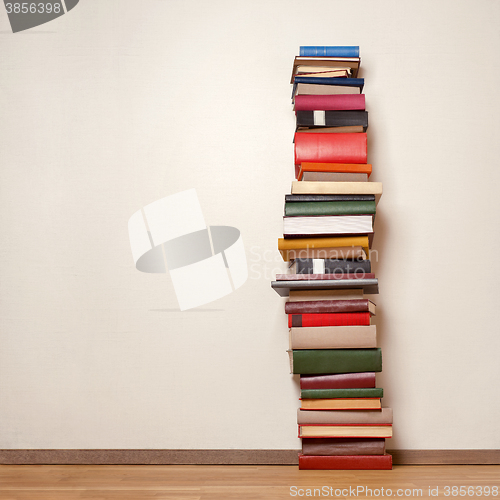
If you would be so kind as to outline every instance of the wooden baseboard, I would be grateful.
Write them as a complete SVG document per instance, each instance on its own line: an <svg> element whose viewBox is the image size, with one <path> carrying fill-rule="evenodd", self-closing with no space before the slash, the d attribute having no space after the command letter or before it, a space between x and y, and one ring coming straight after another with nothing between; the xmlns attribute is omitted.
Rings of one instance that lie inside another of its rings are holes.
<svg viewBox="0 0 500 500"><path fill-rule="evenodd" d="M298 465L298 450L157 450L79 449L24 449L5 449L0 451L0 463L5 465L50 464L143 465L186 465L190 464L207 465ZM437 464L458 465L485 464L500 464L500 450L387 450L393 457L393 464L398 465L433 465Z"/></svg>

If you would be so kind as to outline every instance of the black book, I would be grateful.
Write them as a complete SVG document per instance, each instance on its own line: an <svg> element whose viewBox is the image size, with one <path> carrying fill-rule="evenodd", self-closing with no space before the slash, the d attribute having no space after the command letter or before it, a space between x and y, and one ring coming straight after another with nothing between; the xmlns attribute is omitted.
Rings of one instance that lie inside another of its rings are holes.
<svg viewBox="0 0 500 500"><path fill-rule="evenodd" d="M316 268L321 267L320 272L316 271L317 274L338 274L336 275L350 274L371 273L371 264L370 260L352 260L330 259L297 258L294 260L295 270L295 274L315 274L314 265L314 260L319 261L319 267L316 263Z"/></svg>
<svg viewBox="0 0 500 500"><path fill-rule="evenodd" d="M326 127L362 126L364 131L366 131L368 124L368 111L350 110L325 110L314 111L313 110L296 111L296 127L307 127L311 128Z"/></svg>

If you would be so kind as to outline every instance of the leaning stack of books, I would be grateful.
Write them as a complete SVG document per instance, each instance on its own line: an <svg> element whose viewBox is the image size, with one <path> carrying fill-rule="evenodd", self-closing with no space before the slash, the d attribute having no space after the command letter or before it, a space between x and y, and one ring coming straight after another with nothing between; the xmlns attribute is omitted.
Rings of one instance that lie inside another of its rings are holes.
<svg viewBox="0 0 500 500"><path fill-rule="evenodd" d="M298 411L299 436L302 440L302 452L299 456L299 469L392 469L392 456L385 453L385 439L392 437L392 410L381 406L383 390L376 387L375 373L382 370L381 349L377 347L377 331L370 318L375 315L375 304L363 294L378 294L378 282L371 270L370 252L373 240L376 207L382 192L382 183L368 181L373 167L367 163L367 140L368 114L365 109L364 80L358 77L360 62L358 47L301 47L300 56L295 58L292 75L292 98L296 115L295 150L295 178L290 195L285 195L284 238L279 238L278 247L284 261L290 262L289 273L276 276L271 286L282 296L288 297L285 307L289 325L291 373L300 375L301 405Z"/></svg>

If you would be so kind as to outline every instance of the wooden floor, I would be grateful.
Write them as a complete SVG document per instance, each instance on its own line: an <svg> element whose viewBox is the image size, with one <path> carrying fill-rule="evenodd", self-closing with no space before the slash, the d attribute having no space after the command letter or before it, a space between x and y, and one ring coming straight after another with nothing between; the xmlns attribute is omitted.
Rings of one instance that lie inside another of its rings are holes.
<svg viewBox="0 0 500 500"><path fill-rule="evenodd" d="M386 489L391 489L393 497L414 498L429 498L429 488L439 488L438 496L442 498L466 496L500 498L500 465L485 465L395 466L392 471L299 471L296 466L183 466L146 465L128 466L96 465L90 466L76 465L48 466L36 465L0 465L0 500L30 500L115 499L126 500L159 499L200 500L252 499L329 498L368 498L389 496ZM358 487L373 489L372 494L364 490L357 491Z"/></svg>

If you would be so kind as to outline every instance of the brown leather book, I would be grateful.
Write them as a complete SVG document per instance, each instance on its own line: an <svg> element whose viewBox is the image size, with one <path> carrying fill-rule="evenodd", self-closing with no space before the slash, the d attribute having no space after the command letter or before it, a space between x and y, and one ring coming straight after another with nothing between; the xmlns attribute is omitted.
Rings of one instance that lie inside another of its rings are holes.
<svg viewBox="0 0 500 500"><path fill-rule="evenodd" d="M331 313L354 312L369 312L373 315L375 315L375 304L367 299L362 299L358 300L322 300L314 301L292 302L287 302L285 305L285 314L291 314L318 313Z"/></svg>
<svg viewBox="0 0 500 500"><path fill-rule="evenodd" d="M316 455L320 456L337 455L383 455L385 452L385 438L302 438L302 455Z"/></svg>
<svg viewBox="0 0 500 500"><path fill-rule="evenodd" d="M376 387L376 381L375 372L360 372L358 373L344 373L336 374L314 375L302 375L300 378L300 389L325 389L348 388Z"/></svg>
<svg viewBox="0 0 500 500"><path fill-rule="evenodd" d="M333 300L357 300L363 298L363 291L358 289L347 289L343 290L314 290L290 291L289 302L304 301Z"/></svg>

